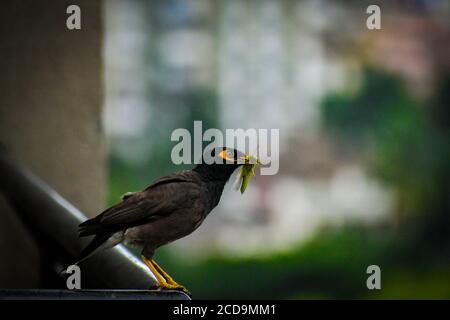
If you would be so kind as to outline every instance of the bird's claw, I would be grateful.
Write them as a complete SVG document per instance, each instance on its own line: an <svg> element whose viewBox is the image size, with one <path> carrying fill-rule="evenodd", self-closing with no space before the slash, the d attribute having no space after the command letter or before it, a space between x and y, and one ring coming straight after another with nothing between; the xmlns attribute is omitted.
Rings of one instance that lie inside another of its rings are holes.
<svg viewBox="0 0 450 320"><path fill-rule="evenodd" d="M178 284L170 284L168 283L164 284L160 284L160 283L155 286L155 289L160 290L173 290L180 291L186 294L190 297L192 297L192 293L183 286Z"/></svg>

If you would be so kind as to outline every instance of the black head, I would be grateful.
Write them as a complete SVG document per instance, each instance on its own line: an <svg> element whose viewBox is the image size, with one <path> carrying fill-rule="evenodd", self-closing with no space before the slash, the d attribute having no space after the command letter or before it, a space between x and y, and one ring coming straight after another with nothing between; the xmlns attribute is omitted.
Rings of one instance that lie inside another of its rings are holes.
<svg viewBox="0 0 450 320"><path fill-rule="evenodd" d="M246 159L248 159L248 156L234 149L224 147L220 147L212 150L203 154L202 163L197 165L193 170L199 173L206 178L210 180L220 180L226 182L237 168L245 163Z"/></svg>

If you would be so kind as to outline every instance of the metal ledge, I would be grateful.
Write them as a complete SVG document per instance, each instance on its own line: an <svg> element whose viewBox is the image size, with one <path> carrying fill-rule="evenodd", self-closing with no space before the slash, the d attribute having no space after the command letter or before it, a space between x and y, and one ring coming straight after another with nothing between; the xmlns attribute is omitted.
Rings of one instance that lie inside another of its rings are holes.
<svg viewBox="0 0 450 320"><path fill-rule="evenodd" d="M184 294L180 292L172 291L142 290L63 290L36 290L0 290L0 300L113 300L180 300L180 296L179 293Z"/></svg>

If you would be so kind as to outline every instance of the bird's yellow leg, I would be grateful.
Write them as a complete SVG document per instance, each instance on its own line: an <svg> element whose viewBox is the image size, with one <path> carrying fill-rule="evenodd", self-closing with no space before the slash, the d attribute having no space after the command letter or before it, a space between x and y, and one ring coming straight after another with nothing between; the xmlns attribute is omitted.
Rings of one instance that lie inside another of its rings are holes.
<svg viewBox="0 0 450 320"><path fill-rule="evenodd" d="M166 287L167 283L168 284L164 277L160 274L155 266L154 267L153 260L148 260L146 257L142 256L140 257L150 270L155 276L157 279L158 283L158 287Z"/></svg>
<svg viewBox="0 0 450 320"><path fill-rule="evenodd" d="M161 289L164 289L181 290L187 294L190 295L192 294L183 286L175 282L153 259L148 259L143 256L141 256L141 257L144 262L155 276L156 277L158 282L157 287Z"/></svg>
<svg viewBox="0 0 450 320"><path fill-rule="evenodd" d="M152 260L154 266L162 276L166 279L167 283L175 285L180 285L174 281L161 267L157 264L155 260Z"/></svg>
<svg viewBox="0 0 450 320"><path fill-rule="evenodd" d="M173 289L177 289L181 290L186 293L190 295L191 295L189 291L183 286L174 281L173 278L172 278L157 264L155 260L152 260L153 266L157 269L158 273L162 275L166 280L166 281Z"/></svg>

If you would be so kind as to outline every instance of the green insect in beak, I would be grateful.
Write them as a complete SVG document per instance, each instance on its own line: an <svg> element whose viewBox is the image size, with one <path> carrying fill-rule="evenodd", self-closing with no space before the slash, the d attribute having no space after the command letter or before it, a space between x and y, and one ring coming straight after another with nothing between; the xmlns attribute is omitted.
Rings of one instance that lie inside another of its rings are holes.
<svg viewBox="0 0 450 320"><path fill-rule="evenodd" d="M245 160L245 164L242 165L238 174L237 177L235 186L238 188L240 187L241 194L243 194L245 191L247 187L252 176L255 176L255 167L260 165L261 164L259 160L255 157L249 156L247 155L243 157L243 160Z"/></svg>

